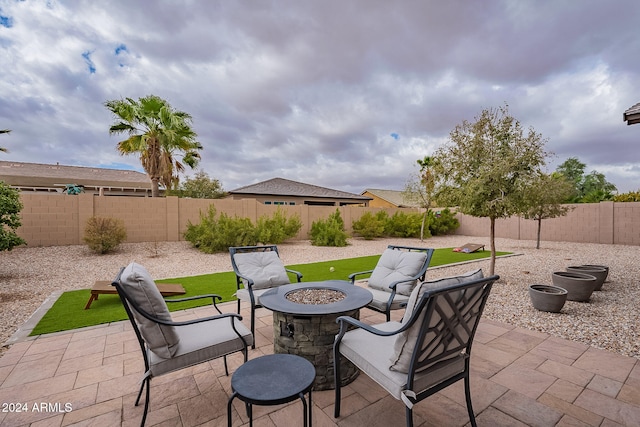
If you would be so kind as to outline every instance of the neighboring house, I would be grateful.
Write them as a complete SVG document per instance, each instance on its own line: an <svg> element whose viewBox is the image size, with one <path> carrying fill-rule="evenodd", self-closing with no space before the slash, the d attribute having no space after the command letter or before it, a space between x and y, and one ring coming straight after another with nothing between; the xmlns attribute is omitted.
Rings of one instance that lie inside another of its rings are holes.
<svg viewBox="0 0 640 427"><path fill-rule="evenodd" d="M623 114L623 120L627 122L627 125L637 124L640 123L640 103L638 103L626 110Z"/></svg>
<svg viewBox="0 0 640 427"><path fill-rule="evenodd" d="M70 185L76 190L83 189L85 193L92 194L140 196L151 196L151 182L147 175L136 171L98 168L92 167L67 166L56 164L45 164L4 161L0 161L0 180L13 187L25 192L55 192L64 194Z"/></svg>
<svg viewBox="0 0 640 427"><path fill-rule="evenodd" d="M357 205L367 206L371 198L364 196L346 192L308 184L280 178L274 178L269 180L238 188L228 192L230 198L235 200L246 199L254 199L266 205L298 205L300 204L318 206L334 206Z"/></svg>
<svg viewBox="0 0 640 427"><path fill-rule="evenodd" d="M367 189L360 194L372 198L368 205L371 207L377 207L386 208L390 207L407 208L419 207L415 202L409 201L404 197L402 191L377 189Z"/></svg>

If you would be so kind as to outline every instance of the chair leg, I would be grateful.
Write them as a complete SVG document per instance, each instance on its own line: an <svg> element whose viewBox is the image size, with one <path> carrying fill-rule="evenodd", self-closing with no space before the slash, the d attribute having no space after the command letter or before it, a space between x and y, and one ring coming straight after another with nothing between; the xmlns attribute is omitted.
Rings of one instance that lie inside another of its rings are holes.
<svg viewBox="0 0 640 427"><path fill-rule="evenodd" d="M146 387L145 405L143 415L140 426L144 427L149 407L150 395L150 377L145 380L147 384Z"/></svg>
<svg viewBox="0 0 640 427"><path fill-rule="evenodd" d="M147 384L148 378L146 378L142 381L140 389L135 402L135 406L138 406L139 404L140 399L145 386Z"/></svg>
<svg viewBox="0 0 640 427"><path fill-rule="evenodd" d="M253 304L251 307L251 317L250 322L251 332L253 336L253 340L252 349L256 349L256 343L255 345L256 340L255 331L255 307Z"/></svg>
<svg viewBox="0 0 640 427"><path fill-rule="evenodd" d="M464 379L465 396L468 413L469 414L470 422L472 427L477 427L471 399L470 382L469 375L467 371L467 375Z"/></svg>
<svg viewBox="0 0 640 427"><path fill-rule="evenodd" d="M341 392L341 384L340 377L341 379L340 366L340 358L339 351L334 345L334 385L335 397L334 414L334 418L338 418L340 416Z"/></svg>
<svg viewBox="0 0 640 427"><path fill-rule="evenodd" d="M227 355L223 356L225 371L226 376L229 376L229 374L227 360L227 356L225 356Z"/></svg>
<svg viewBox="0 0 640 427"><path fill-rule="evenodd" d="M412 409L405 407L406 417L406 426L409 427L413 427L413 419L412 415L413 415Z"/></svg>

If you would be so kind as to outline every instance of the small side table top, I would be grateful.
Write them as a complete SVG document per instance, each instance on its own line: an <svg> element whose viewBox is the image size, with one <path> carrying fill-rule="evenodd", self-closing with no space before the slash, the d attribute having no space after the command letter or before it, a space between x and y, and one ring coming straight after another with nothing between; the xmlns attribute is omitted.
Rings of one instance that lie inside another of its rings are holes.
<svg viewBox="0 0 640 427"><path fill-rule="evenodd" d="M248 361L243 364L233 373L231 381L232 390L237 393L239 398L247 403L262 405L276 405L289 402L298 398L300 394L310 392L316 374L314 366L307 360L299 356L287 354L274 354L259 357Z"/></svg>

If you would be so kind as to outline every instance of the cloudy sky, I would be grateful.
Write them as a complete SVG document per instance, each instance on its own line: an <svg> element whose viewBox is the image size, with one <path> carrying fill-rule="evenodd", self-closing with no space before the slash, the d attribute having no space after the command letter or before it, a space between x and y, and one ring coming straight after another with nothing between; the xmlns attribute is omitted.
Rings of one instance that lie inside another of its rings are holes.
<svg viewBox="0 0 640 427"><path fill-rule="evenodd" d="M231 190L276 176L355 193L367 188L402 189L411 174L417 172L416 160L434 152L458 122L474 119L482 109L508 104L511 114L549 139L546 148L555 153L548 166L549 172L569 157L578 157L590 170L600 171L623 192L640 189L640 125L628 126L622 120L623 111L640 101L640 3L636 0L391 1L383 0L262 1L256 2L175 0L83 0L0 0L0 129L12 129L11 135L0 135L0 145L11 152L0 154L2 160L142 170L135 156L120 157L115 148L120 138L107 132L114 119L102 104L108 100L156 95L193 116L193 127L204 148L200 168Z"/></svg>

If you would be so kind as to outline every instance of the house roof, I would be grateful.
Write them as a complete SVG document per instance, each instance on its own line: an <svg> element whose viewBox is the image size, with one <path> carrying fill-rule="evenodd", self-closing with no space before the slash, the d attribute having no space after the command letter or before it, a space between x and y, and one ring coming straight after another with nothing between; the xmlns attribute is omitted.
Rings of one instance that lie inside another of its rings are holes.
<svg viewBox="0 0 640 427"><path fill-rule="evenodd" d="M274 178L268 180L238 188L228 192L231 194L271 195L324 198L341 199L356 199L366 201L372 198L355 194L304 183L280 178Z"/></svg>
<svg viewBox="0 0 640 427"><path fill-rule="evenodd" d="M408 200L403 196L403 192L398 190L372 189L366 189L362 194L367 192L398 207L416 207L416 204Z"/></svg>
<svg viewBox="0 0 640 427"><path fill-rule="evenodd" d="M67 166L56 164L45 164L4 161L0 161L0 179L9 185L27 187L59 187L68 184L74 184L86 186L151 189L151 182L147 175L139 172L128 170L110 169L91 167Z"/></svg>
<svg viewBox="0 0 640 427"><path fill-rule="evenodd" d="M623 119L625 122L626 120L628 125L636 124L640 123L640 103L638 103L627 109L623 114Z"/></svg>

